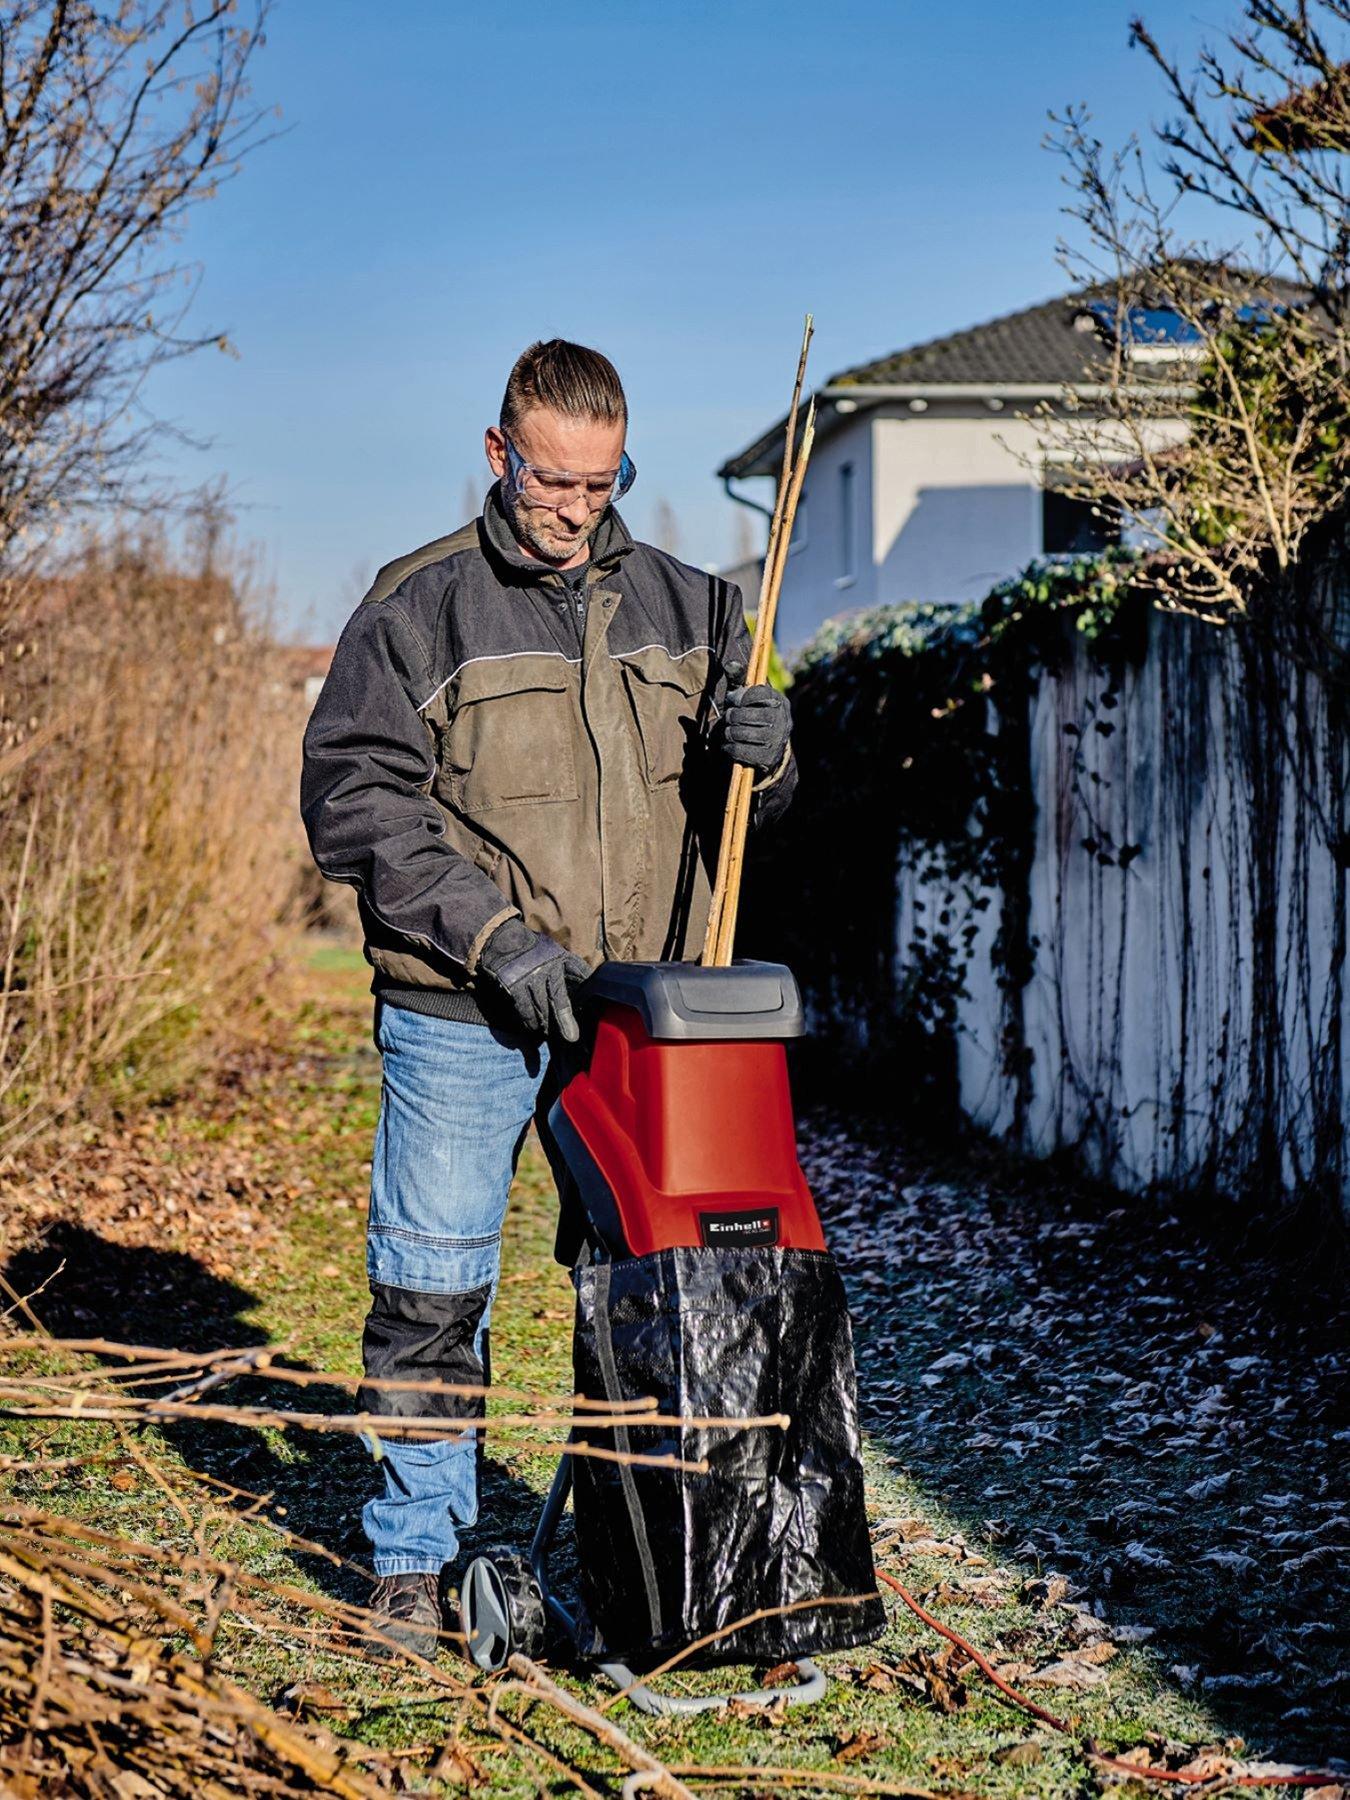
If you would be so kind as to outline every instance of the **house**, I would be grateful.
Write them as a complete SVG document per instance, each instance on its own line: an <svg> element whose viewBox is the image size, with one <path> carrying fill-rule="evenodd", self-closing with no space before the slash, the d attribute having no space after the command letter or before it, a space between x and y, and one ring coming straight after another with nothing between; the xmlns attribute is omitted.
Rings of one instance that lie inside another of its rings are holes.
<svg viewBox="0 0 1350 1800"><path fill-rule="evenodd" d="M825 619L845 611L903 600L955 602L977 598L1039 556L1090 551L1119 534L1089 504L1062 491L1053 454L1044 446L1045 413L1072 405L1078 418L1106 410L1118 316L1113 304L1080 291L839 372L817 391L818 432L783 581L776 635L787 653L801 647ZM1194 338L1175 313L1133 308L1128 325L1130 362L1177 386L1178 418L1161 426L1182 434L1183 387L1167 364L1194 357ZM781 420L718 470L729 496L767 512L781 461L785 420ZM761 479L760 500L749 497L739 485Z"/></svg>

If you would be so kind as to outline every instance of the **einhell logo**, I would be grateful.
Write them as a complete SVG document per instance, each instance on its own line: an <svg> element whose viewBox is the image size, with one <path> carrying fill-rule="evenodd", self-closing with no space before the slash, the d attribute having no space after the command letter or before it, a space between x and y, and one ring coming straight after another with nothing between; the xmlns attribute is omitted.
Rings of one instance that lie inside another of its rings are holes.
<svg viewBox="0 0 1350 1800"><path fill-rule="evenodd" d="M776 1244L779 1238L779 1209L774 1206L751 1210L735 1211L699 1212L699 1223L702 1242L705 1247L737 1247L753 1245Z"/></svg>

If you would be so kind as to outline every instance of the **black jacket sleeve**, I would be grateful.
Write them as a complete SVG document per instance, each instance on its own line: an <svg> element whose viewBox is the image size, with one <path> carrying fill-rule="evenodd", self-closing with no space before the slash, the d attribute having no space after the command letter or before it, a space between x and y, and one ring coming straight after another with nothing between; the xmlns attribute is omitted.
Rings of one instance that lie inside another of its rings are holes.
<svg viewBox="0 0 1350 1800"><path fill-rule="evenodd" d="M752 641L746 622L740 587L724 584L725 606L718 639L719 657L723 673L728 667L742 672L735 683L727 683L725 678L719 680L716 697L720 708L729 685L741 685L751 657ZM790 741L778 768L757 780L754 787L750 821L752 830L773 821L785 812L797 787L798 771Z"/></svg>
<svg viewBox="0 0 1350 1800"><path fill-rule="evenodd" d="M487 875L445 841L443 816L428 792L436 768L431 733L419 711L434 686L427 652L394 600L361 605L345 627L305 734L300 806L314 859L324 877L355 885L374 917L417 949L429 949L473 972L480 949L494 928L517 912Z"/></svg>

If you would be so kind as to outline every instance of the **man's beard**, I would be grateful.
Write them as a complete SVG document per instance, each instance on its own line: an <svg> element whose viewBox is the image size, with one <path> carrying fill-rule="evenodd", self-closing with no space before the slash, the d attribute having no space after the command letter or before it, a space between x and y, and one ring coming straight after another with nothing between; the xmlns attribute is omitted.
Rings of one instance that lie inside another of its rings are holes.
<svg viewBox="0 0 1350 1800"><path fill-rule="evenodd" d="M504 482L502 490L503 505L515 537L544 561L557 565L568 562L593 538L604 512L592 514L586 526L576 533L555 514L546 509L529 507Z"/></svg>

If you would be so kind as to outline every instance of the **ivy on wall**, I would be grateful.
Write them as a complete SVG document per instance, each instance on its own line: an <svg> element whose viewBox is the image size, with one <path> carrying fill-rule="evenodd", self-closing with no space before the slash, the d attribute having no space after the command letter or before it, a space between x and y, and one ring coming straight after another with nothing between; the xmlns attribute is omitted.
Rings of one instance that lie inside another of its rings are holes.
<svg viewBox="0 0 1350 1800"><path fill-rule="evenodd" d="M999 996L995 1065L1012 1141L1070 1145L1099 1175L1152 1159L1141 1179L1252 1201L1248 1215L1286 1216L1291 1203L1324 1224L1342 1219L1346 1189L1347 1091L1341 1040L1350 931L1350 557L1333 533L1295 583L1274 581L1246 615L1223 629L1160 609L1140 557L1127 551L1033 566L976 605L886 607L828 624L803 657L792 690L801 783L792 811L757 843L746 897L747 949L791 964L809 1001L817 1071L932 1123L957 1116L959 1035L971 966L993 973ZM1030 1031L1024 1003L1036 967L1049 975ZM1056 933L1043 947L1032 938L1032 875L1038 910ZM1147 990L1151 971L1167 982L1163 1005Z"/></svg>
<svg viewBox="0 0 1350 1800"><path fill-rule="evenodd" d="M757 846L747 897L748 943L795 968L835 1067L863 1065L881 1079L903 1070L914 1102L928 1118L955 1109L955 1022L981 917L1003 896L992 953L1005 1004L1000 1051L1024 1112L1029 1072L1020 1004L1032 967L1028 890L1034 845L1034 803L1029 776L1029 712L1039 672L1059 666L1077 637L1106 672L1143 653L1149 597L1133 584L1140 558L1124 549L1034 566L980 602L953 607L911 603L873 609L826 625L803 656L793 681L794 736L803 778L790 816ZM909 855L927 890L941 897L916 914L902 958L896 958L896 866ZM1098 853L1128 859L1130 846L1109 846L1103 833Z"/></svg>

